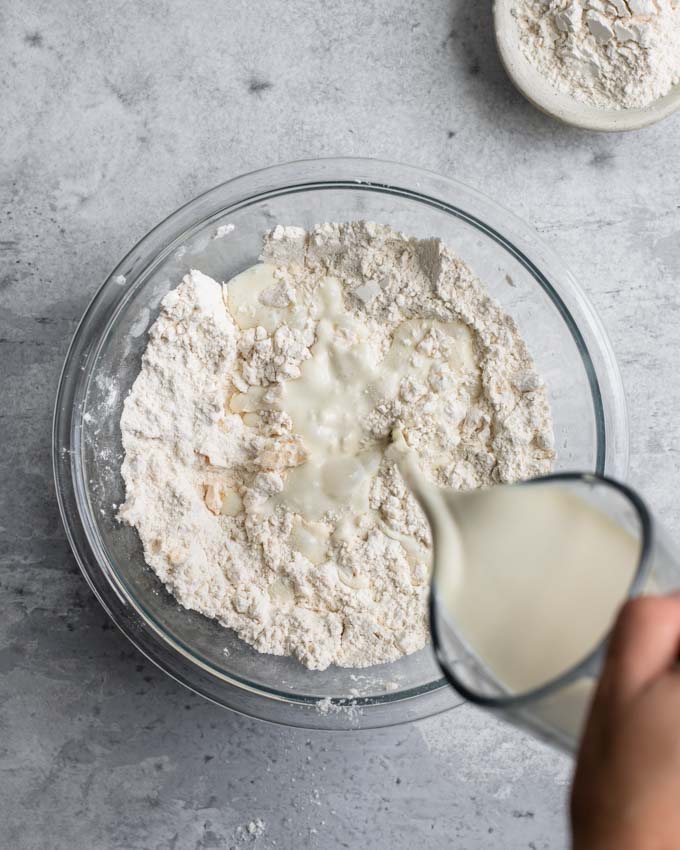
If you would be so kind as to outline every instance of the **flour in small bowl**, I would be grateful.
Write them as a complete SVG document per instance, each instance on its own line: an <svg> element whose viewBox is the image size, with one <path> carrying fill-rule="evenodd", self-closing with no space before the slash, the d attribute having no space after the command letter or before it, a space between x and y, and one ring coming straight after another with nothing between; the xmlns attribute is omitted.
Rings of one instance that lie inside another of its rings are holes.
<svg viewBox="0 0 680 850"><path fill-rule="evenodd" d="M468 489L535 476L550 471L554 457L552 424L544 386L513 320L488 296L469 268L437 239L415 240L380 224L321 224L308 232L296 227L278 227L265 237L262 262L223 285L194 270L162 302L160 315L152 326L140 373L126 401L121 421L126 497L119 518L137 529L149 564L182 605L219 621L261 652L294 656L312 670L333 665L360 667L391 661L422 648L426 643L431 544L428 524L387 452L396 428L417 455L423 474L445 486Z"/></svg>
<svg viewBox="0 0 680 850"><path fill-rule="evenodd" d="M668 94L673 86L680 83L680 0L514 0L513 12L518 24L522 49L528 60L553 87L579 101L605 109L641 108Z"/></svg>

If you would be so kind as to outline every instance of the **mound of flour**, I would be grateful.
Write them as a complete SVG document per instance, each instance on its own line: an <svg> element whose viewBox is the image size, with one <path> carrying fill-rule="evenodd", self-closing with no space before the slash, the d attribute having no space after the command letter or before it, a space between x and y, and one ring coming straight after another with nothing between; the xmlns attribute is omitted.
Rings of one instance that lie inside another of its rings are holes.
<svg viewBox="0 0 680 850"><path fill-rule="evenodd" d="M424 647L428 637L426 609L431 554L429 527L391 459L384 456L393 428L400 429L428 477L444 485L465 489L542 474L550 470L553 457L552 425L544 388L514 323L488 295L467 266L437 240L412 240L381 224L322 224L311 231L279 226L265 238L263 258L274 283L258 295L258 305L269 309L267 327L243 321L248 310L233 301L235 292L194 270L163 300L160 315L151 329L140 373L126 401L121 421L126 497L118 516L138 530L148 563L182 605L219 621L261 652L295 656L309 668L322 669L331 664L359 667L390 661ZM374 382L370 409L357 412L360 448L371 452L372 462L365 509L334 508L310 519L283 500L289 480L306 464L310 452L284 405L286 391L305 378L307 364L322 356L318 296L334 280L347 321L337 321L331 342L351 354L359 334L379 378L396 340L409 345L408 357L392 366L393 384ZM467 359L459 359L457 346L464 347Z"/></svg>
<svg viewBox="0 0 680 850"><path fill-rule="evenodd" d="M617 109L644 107L668 93L673 85L680 82L680 0L515 0L513 11L518 23L523 51L529 60L554 87L576 99L602 108Z"/></svg>

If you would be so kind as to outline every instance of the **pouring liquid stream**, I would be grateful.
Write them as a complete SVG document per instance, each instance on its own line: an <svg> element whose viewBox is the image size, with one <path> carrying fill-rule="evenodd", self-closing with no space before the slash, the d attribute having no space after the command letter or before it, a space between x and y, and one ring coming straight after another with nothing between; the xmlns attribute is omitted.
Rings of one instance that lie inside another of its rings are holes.
<svg viewBox="0 0 680 850"><path fill-rule="evenodd" d="M585 717L599 667L586 661L602 646L622 602L628 597L640 564L641 540L634 532L636 518L622 499L615 512L604 511L598 501L598 487L581 480L568 482L549 478L522 485L501 485L489 490L462 493L434 486L424 479L409 451L394 450L405 479L422 506L431 525L434 551L433 608L437 622L439 662L467 697L486 705L494 705L517 719L569 747L575 743Z"/></svg>

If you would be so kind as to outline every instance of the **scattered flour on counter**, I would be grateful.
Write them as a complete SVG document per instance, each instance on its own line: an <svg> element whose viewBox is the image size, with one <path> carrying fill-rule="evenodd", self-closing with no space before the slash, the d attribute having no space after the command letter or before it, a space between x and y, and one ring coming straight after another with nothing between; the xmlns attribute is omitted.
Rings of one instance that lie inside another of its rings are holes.
<svg viewBox="0 0 680 850"><path fill-rule="evenodd" d="M279 226L264 239L263 264L246 271L224 286L194 270L162 302L160 315L151 328L140 373L124 405L121 426L125 456L122 469L127 495L118 517L138 530L147 562L182 605L219 621L261 652L295 656L309 668L360 667L391 661L422 648L428 640L427 607L431 550L429 526L386 451L396 428L418 457L424 475L441 484L465 490L549 472L554 455L552 427L545 389L513 321L487 293L468 267L438 240L413 240L381 224L321 224L311 231Z"/></svg>
<svg viewBox="0 0 680 850"><path fill-rule="evenodd" d="M641 108L667 94L675 84L680 83L680 0L515 0L513 13L518 23L522 48L527 58L555 88L577 100L608 109Z"/></svg>
<svg viewBox="0 0 680 850"><path fill-rule="evenodd" d="M253 840L263 835L266 830L266 823L260 818L255 818L246 824L237 827L236 832L238 839L242 841Z"/></svg>

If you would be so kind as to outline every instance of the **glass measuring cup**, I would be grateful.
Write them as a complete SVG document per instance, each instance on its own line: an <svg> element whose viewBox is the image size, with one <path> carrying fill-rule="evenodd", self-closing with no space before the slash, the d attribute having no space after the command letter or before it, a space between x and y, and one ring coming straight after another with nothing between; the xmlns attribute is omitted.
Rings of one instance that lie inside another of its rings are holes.
<svg viewBox="0 0 680 850"><path fill-rule="evenodd" d="M658 528L641 498L629 487L597 474L561 473L519 484L462 494L434 487L406 469L406 477L427 515L434 537L434 568L430 610L431 629L436 657L447 680L463 697L571 753L576 748L602 663L608 635L619 607L626 599L647 593L663 594L680 588L680 568L662 531Z"/></svg>

